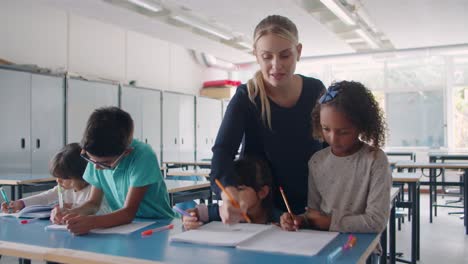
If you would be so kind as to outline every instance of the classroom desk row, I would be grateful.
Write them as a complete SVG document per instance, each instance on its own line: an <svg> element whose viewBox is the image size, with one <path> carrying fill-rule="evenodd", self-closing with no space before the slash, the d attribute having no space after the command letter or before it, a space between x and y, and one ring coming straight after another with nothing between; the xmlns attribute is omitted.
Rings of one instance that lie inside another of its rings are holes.
<svg viewBox="0 0 468 264"><path fill-rule="evenodd" d="M308 263L326 263L327 258L334 249L345 244L348 238L348 234L341 234L316 255L312 257L244 251L228 247L218 247L169 242L170 235L182 232L181 221L176 219L171 222L175 224L174 230L159 232L147 237L140 236L141 230L128 235L104 235L90 234L83 236L76 236L64 231L45 231L44 227L51 223L44 220L22 225L15 219L3 217L0 221L0 254L36 260L66 263L104 263L203 263L293 263L297 264ZM379 242L379 234L355 234L357 238L357 244L350 250L343 253L334 263L340 264L353 263L365 263L368 258ZM147 228L153 228L166 225L172 221L158 219L157 222Z"/></svg>
<svg viewBox="0 0 468 264"><path fill-rule="evenodd" d="M395 168L400 169L404 169L421 170L422 175L429 177L429 182L424 182L420 183L429 185L429 197L430 223L432 223L433 210L433 206L437 204L437 186L460 186L463 190L464 208L464 212L465 216L464 218L465 234L468 235L468 214L468 204L465 199L468 197L468 163L425 163L417 162L413 163L407 162L398 162L395 164ZM441 171L446 169L457 170L464 170L464 176L463 182L438 182L437 179L438 175L440 175ZM425 171L429 171L429 174L425 173Z"/></svg>
<svg viewBox="0 0 468 264"><path fill-rule="evenodd" d="M171 205L181 202L197 199L207 199L210 204L212 201L212 194L209 181L174 180L166 179L165 181L169 195ZM55 184L56 178L50 177L50 175L37 175L15 174L8 175L0 176L0 186L11 186L11 200L21 199L23 196L23 191L26 186L40 184L49 184L49 186Z"/></svg>

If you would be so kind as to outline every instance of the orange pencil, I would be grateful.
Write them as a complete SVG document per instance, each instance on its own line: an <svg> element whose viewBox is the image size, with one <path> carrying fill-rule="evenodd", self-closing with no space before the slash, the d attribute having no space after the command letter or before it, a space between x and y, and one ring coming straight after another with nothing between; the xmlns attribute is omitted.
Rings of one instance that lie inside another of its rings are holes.
<svg viewBox="0 0 468 264"><path fill-rule="evenodd" d="M240 206L238 202L231 196L229 192L227 192L223 185L221 183L218 179L215 179L215 182L220 189L227 195L232 205L236 208L240 209ZM245 219L248 223L251 223L251 220L245 212L242 212L242 214Z"/></svg>
<svg viewBox="0 0 468 264"><path fill-rule="evenodd" d="M294 216L290 208L289 204L285 195L282 187L280 185L279 190L280 188L280 192L287 208L288 212L293 220L294 220L294 223L296 226L296 221L294 219ZM297 227L296 228L297 230Z"/></svg>

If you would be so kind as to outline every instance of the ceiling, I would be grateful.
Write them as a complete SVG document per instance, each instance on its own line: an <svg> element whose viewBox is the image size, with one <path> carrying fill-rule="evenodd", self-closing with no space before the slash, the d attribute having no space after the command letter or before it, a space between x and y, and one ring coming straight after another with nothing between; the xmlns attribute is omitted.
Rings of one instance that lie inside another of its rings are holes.
<svg viewBox="0 0 468 264"><path fill-rule="evenodd" d="M238 45L239 40L251 42L254 27L263 18L272 14L280 14L288 17L298 26L300 41L303 45L303 56L322 56L362 52L464 44L468 44L468 25L466 15L468 11L468 0L452 0L448 1L432 0L334 0L351 13L358 23L356 27L347 25L318 0L142 0L162 6L163 11L159 13L145 12L142 8L136 7L123 0L42 0L43 3L66 9L77 14L94 18L132 30L148 34L161 39L176 43L185 47L209 54L223 60L235 63L250 62L254 60L248 49ZM190 26L176 22L171 18L176 15L188 16L219 31L225 32L234 37L230 40L224 40ZM356 28L362 28L371 34L379 42L379 47L372 47L356 33Z"/></svg>

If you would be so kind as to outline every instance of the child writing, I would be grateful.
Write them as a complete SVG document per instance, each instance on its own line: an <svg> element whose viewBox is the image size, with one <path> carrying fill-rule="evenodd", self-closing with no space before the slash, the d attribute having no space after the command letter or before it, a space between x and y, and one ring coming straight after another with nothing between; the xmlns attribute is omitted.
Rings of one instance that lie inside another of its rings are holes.
<svg viewBox="0 0 468 264"><path fill-rule="evenodd" d="M273 208L272 192L271 188L272 184L272 178L271 173L267 164L260 160L252 158L243 158L234 161L234 170L236 182L235 186L239 194L241 210L245 211L253 223L264 224L274 222L278 222L281 212ZM186 230L195 229L208 222L215 221L221 221L218 203L209 205L200 204L196 208L187 210L191 216L183 216L183 225Z"/></svg>
<svg viewBox="0 0 468 264"><path fill-rule="evenodd" d="M56 178L57 183L62 189L64 207L69 209L84 203L90 195L91 191L91 187L82 177L86 167L86 161L83 161L80 156L81 149L78 143L71 143L62 148L51 160L49 166L50 174ZM58 201L58 186L55 186L54 188L36 195L30 196L16 201L12 201L8 204L2 203L1 207L3 212L8 212L8 208L13 212L17 212L27 206L36 205L43 205L56 204ZM59 213L58 209L53 209L51 216L51 220L55 219L55 214ZM102 211L106 211L105 204L101 208Z"/></svg>
<svg viewBox="0 0 468 264"><path fill-rule="evenodd" d="M305 213L299 216L292 216L286 213L281 216L281 228L291 231L301 227L343 232L362 232L381 233L385 228L389 217L390 193L392 178L388 161L386 155L380 148L385 139L385 124L382 112L371 92L360 83L343 81L335 83L322 95L313 111L313 132L316 137L326 141L330 146L315 153L309 161L308 206Z"/></svg>
<svg viewBox="0 0 468 264"><path fill-rule="evenodd" d="M68 211L66 215L60 220L67 224L67 229L74 234L85 234L95 228L106 228L129 223L136 217L149 218L169 219L175 216L169 204L169 196L159 168L157 157L151 147L133 138L133 120L128 113L116 107L104 107L96 110L92 113L88 121L81 144L82 148L81 157L88 162L83 178L92 185L91 196L83 205ZM101 215L95 215L99 205L104 197L106 198L112 213Z"/></svg>

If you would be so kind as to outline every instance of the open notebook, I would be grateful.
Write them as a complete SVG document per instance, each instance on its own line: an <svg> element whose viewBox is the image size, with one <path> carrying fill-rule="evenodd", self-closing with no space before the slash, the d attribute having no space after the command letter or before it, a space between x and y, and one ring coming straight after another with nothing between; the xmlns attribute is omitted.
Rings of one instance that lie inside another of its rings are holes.
<svg viewBox="0 0 468 264"><path fill-rule="evenodd" d="M12 214L4 213L0 213L0 216L6 216L22 218L35 218L46 219L50 217L51 210L53 209L53 206L49 205L32 205L24 208L20 211L16 213L10 213Z"/></svg>
<svg viewBox="0 0 468 264"><path fill-rule="evenodd" d="M288 254L308 256L314 256L337 236L339 232L329 232L310 230L302 230L295 232L291 232L285 231L278 227L273 225L245 224L243 223L229 226L225 225L220 222L212 222L194 230L188 231L171 236L170 240L174 242L182 242L218 246L226 246L235 247L242 250L248 250Z"/></svg>

